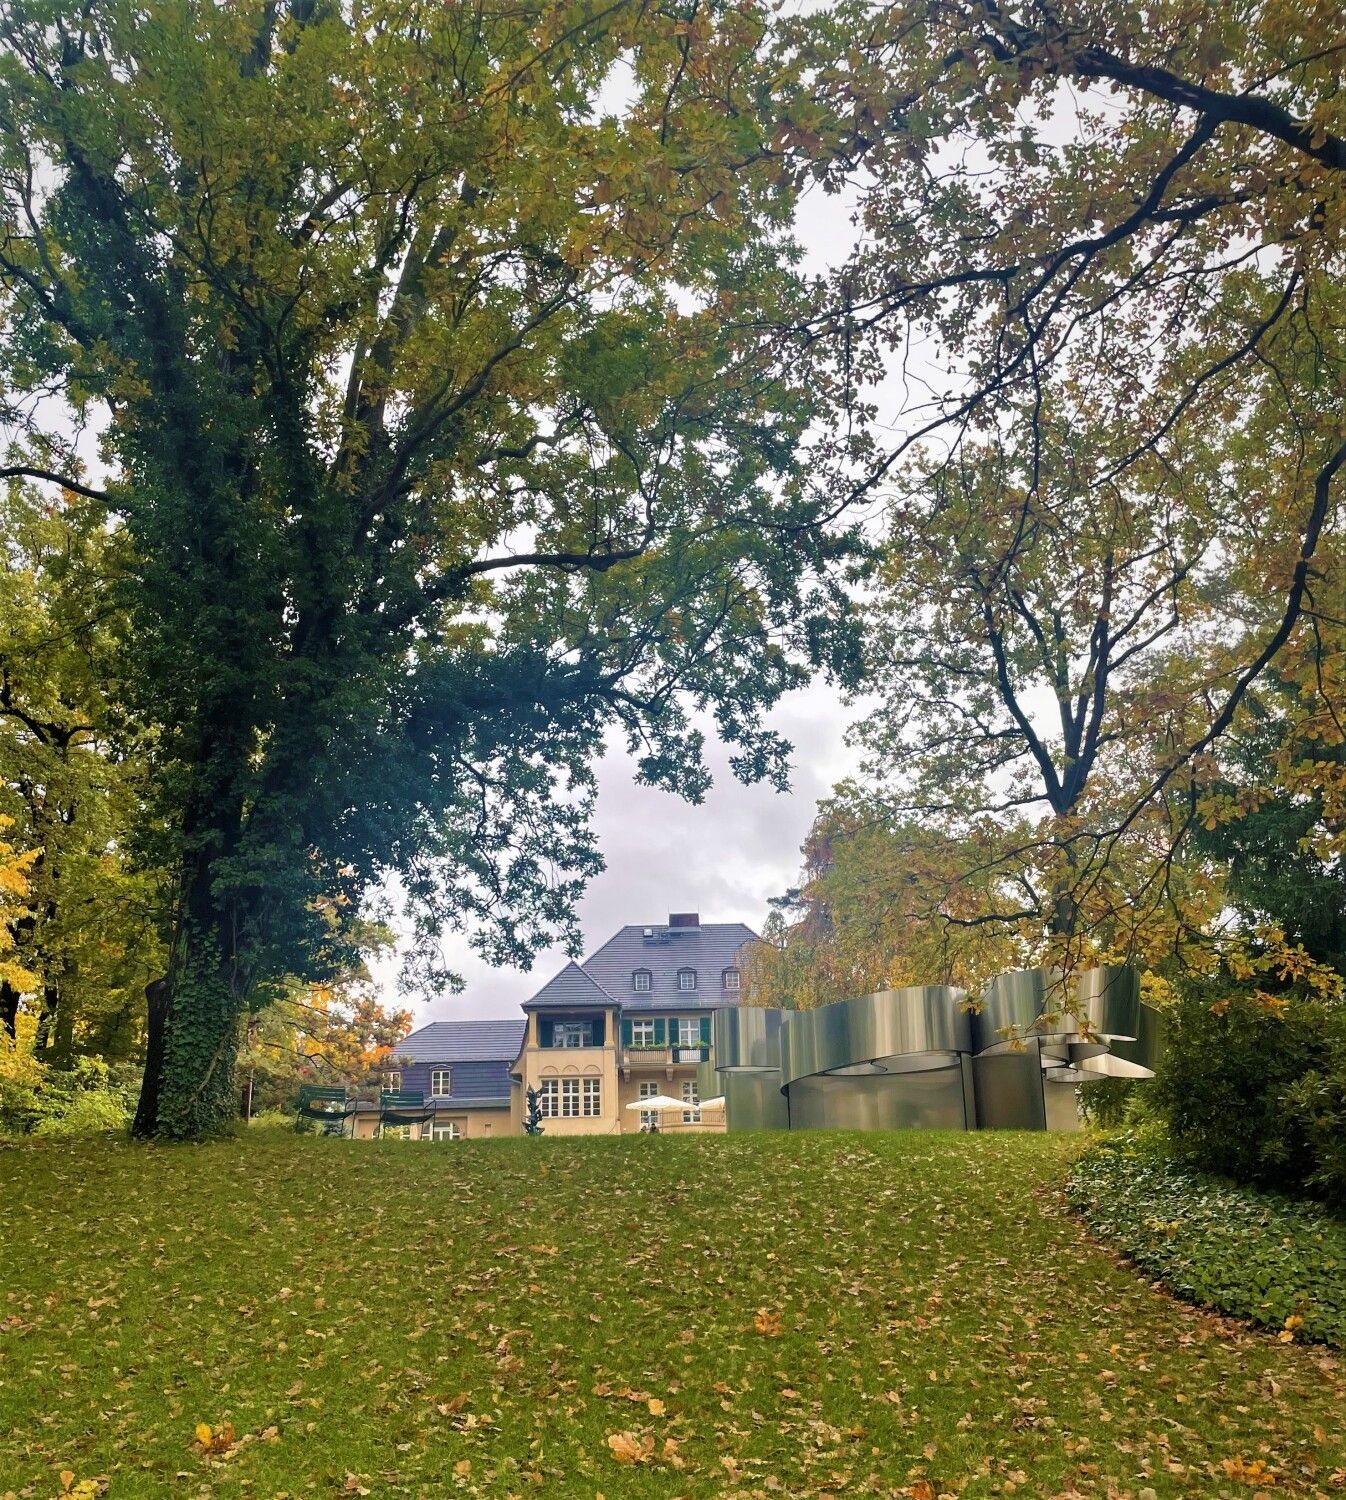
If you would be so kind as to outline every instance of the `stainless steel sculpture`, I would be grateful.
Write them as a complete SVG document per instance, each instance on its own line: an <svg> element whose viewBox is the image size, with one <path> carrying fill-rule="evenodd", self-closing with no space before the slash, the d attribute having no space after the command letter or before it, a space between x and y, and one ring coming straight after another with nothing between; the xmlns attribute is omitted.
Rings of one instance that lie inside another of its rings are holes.
<svg viewBox="0 0 1346 1500"><path fill-rule="evenodd" d="M1078 1123L1076 1088L1091 1076L1150 1077L1161 1040L1157 1014L1140 1002L1138 974L1127 968L1109 965L1070 976L1048 969L999 975L976 1002L960 988L929 986L875 993L808 1011L739 1007L717 1010L713 1017L714 1064L702 1064L701 1096L724 1095L727 1129L841 1128L1068 1129Z"/></svg>

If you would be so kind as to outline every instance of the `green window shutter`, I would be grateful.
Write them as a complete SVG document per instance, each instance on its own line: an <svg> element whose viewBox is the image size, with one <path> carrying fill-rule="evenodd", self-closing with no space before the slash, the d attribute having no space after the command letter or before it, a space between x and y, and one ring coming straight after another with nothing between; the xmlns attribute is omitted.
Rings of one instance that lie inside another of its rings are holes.
<svg viewBox="0 0 1346 1500"><path fill-rule="evenodd" d="M667 1040L666 1023L664 1018L656 1018L654 1021L654 1041L657 1047L665 1045Z"/></svg>
<svg viewBox="0 0 1346 1500"><path fill-rule="evenodd" d="M703 1015L700 1019L700 1038L702 1047L708 1047L711 1039L711 1018Z"/></svg>
<svg viewBox="0 0 1346 1500"><path fill-rule="evenodd" d="M633 1022L630 1018L622 1020L622 1038L624 1046L630 1048L633 1044Z"/></svg>
<svg viewBox="0 0 1346 1500"><path fill-rule="evenodd" d="M539 1042L542 1047L547 1048L553 1046L553 1020L539 1017Z"/></svg>
<svg viewBox="0 0 1346 1500"><path fill-rule="evenodd" d="M594 1019L593 1030L594 1046L603 1046L605 1042L605 1015L601 1013Z"/></svg>

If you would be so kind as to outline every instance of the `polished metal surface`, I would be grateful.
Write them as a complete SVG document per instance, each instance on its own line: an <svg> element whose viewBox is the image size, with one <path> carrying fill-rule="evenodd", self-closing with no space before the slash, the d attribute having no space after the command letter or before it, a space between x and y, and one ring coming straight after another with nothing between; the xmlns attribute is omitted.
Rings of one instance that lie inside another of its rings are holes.
<svg viewBox="0 0 1346 1500"><path fill-rule="evenodd" d="M739 1068L764 1068L779 1069L781 1059L780 1036L784 1013L778 1009L762 1007L737 1006L714 1011L712 1019L712 1037L715 1062L719 1070Z"/></svg>
<svg viewBox="0 0 1346 1500"><path fill-rule="evenodd" d="M1121 966L1104 966L1071 975L1045 968L997 975L974 1006L962 990L945 986L914 987L865 995L807 1012L739 1006L714 1012L714 1062L702 1065L699 1075L701 1097L724 1094L727 1129L838 1128L861 1129L943 1128L1078 1129L1078 1085L1094 1076L1149 1078L1161 1044L1160 1018L1140 1000L1138 974Z"/></svg>
<svg viewBox="0 0 1346 1500"><path fill-rule="evenodd" d="M959 1058L954 1054L952 1063L936 1069L895 1074L874 1072L866 1076L825 1074L798 1079L789 1086L789 1113L792 1129L831 1128L862 1130L887 1130L919 1128L964 1130L970 1127Z"/></svg>
<svg viewBox="0 0 1346 1500"><path fill-rule="evenodd" d="M989 1129L1046 1130L1047 1122L1042 1065L1038 1041L1030 1040L1017 1048L1001 1046L973 1058L977 1128Z"/></svg>
<svg viewBox="0 0 1346 1500"><path fill-rule="evenodd" d="M970 1019L965 1009L966 992L951 987L931 986L880 992L808 1011L790 1013L781 1035L780 1066L785 1087L802 1077L875 1063L882 1072L916 1071L949 1066L952 1054L973 1051Z"/></svg>
<svg viewBox="0 0 1346 1500"><path fill-rule="evenodd" d="M789 1105L780 1083L780 1073L776 1070L738 1071L722 1073L719 1083L725 1099L726 1128L730 1130L783 1130L791 1128Z"/></svg>

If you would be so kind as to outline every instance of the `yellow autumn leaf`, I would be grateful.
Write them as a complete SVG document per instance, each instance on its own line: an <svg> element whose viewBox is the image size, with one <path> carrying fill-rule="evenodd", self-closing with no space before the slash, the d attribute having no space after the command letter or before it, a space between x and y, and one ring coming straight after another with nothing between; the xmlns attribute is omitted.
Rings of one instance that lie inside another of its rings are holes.
<svg viewBox="0 0 1346 1500"><path fill-rule="evenodd" d="M212 1441L213 1434L211 1426L206 1423L202 1422L195 1425L195 1438L202 1446L209 1447Z"/></svg>
<svg viewBox="0 0 1346 1500"><path fill-rule="evenodd" d="M782 1322L780 1313L763 1308L758 1310L755 1316L754 1325L757 1332L763 1336L772 1337L779 1337L782 1332Z"/></svg>
<svg viewBox="0 0 1346 1500"><path fill-rule="evenodd" d="M647 1404L650 1414L657 1417L665 1415L666 1411L666 1407L664 1401L658 1398L650 1397Z"/></svg>

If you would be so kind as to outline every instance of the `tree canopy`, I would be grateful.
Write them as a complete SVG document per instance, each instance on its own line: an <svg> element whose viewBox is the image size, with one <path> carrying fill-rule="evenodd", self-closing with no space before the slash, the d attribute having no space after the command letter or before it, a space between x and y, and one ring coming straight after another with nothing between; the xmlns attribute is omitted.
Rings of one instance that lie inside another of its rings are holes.
<svg viewBox="0 0 1346 1500"><path fill-rule="evenodd" d="M822 448L839 491L875 502L885 535L867 586L866 679L881 701L862 727L867 773L820 820L813 848L870 827L900 868L920 872L918 920L948 927L972 956L975 929L992 923L1034 959L1106 954L1156 961L1219 929L1222 869L1189 845L1192 830L1220 820L1227 739L1248 733L1273 670L1299 684L1280 763L1301 798L1312 777L1333 782L1321 835L1340 853L1342 470L1346 463L1346 303L1342 300L1346 151L1340 30L1326 6L1166 4L1137 9L1026 3L839 7L822 26L815 109L793 121L819 158L813 170L857 202L857 248L822 289L828 302L808 323L848 400L848 419Z"/></svg>
<svg viewBox="0 0 1346 1500"><path fill-rule="evenodd" d="M795 447L816 399L778 335L798 311L770 91L782 76L754 7L702 6L686 17L644 6L311 4L97 3L80 10L27 0L4 8L0 104L5 369L20 430L9 471L98 499L127 532L130 642L121 665L130 706L155 733L149 860L170 873L169 963L150 989L149 1059L137 1130L183 1136L216 1130L235 1106L234 1065L243 1013L291 976L318 981L352 962L349 916L392 874L409 896L429 955L444 924L470 922L485 954L518 963L569 926L574 897L600 863L588 829L594 757L613 730L638 751L642 777L695 798L706 782L689 706L709 711L744 777L783 776L783 750L760 716L821 649L815 596L830 551L823 500L800 485ZM81 432L97 435L98 464L79 466Z"/></svg>

